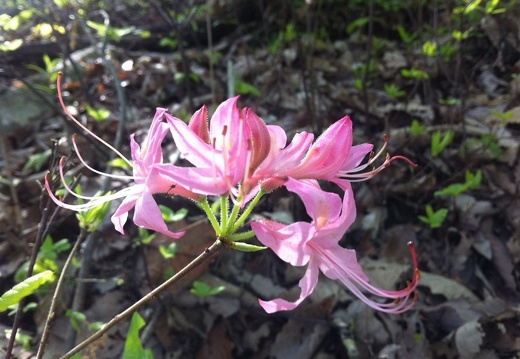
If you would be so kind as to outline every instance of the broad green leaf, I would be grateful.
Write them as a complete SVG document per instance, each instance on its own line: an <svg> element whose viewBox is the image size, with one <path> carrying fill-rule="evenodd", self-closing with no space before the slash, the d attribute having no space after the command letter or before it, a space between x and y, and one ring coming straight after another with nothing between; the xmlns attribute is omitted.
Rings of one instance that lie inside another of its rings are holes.
<svg viewBox="0 0 520 359"><path fill-rule="evenodd" d="M10 290L3 294L0 298L0 312L5 311L9 306L17 303L23 298L35 292L40 286L49 281L53 279L54 273L49 270L32 276L28 278L22 282L16 285Z"/></svg>
<svg viewBox="0 0 520 359"><path fill-rule="evenodd" d="M146 350L143 347L139 334L140 329L146 325L145 321L138 312L134 312L133 314L125 343L124 350L122 357L124 359L153 359L153 354L150 349Z"/></svg>

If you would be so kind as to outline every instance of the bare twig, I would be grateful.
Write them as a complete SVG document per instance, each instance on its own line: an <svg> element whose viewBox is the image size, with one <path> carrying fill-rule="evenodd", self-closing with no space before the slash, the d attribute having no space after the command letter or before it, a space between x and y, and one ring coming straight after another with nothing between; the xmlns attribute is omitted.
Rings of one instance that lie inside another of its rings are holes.
<svg viewBox="0 0 520 359"><path fill-rule="evenodd" d="M71 357L91 344L101 337L117 324L132 314L144 305L152 300L163 291L170 286L217 253L223 248L222 243L218 238L213 244L186 266L176 274L161 285L149 293L124 311L118 314L101 329L85 340L60 358L61 359L66 359Z"/></svg>
<svg viewBox="0 0 520 359"><path fill-rule="evenodd" d="M82 229L79 236L70 253L63 267L59 278L54 291L45 325L40 342L37 354L37 359L42 359L44 352L46 343L49 335L56 309L58 296L60 292L66 273L71 262L84 238L86 237L87 232L83 229Z"/></svg>

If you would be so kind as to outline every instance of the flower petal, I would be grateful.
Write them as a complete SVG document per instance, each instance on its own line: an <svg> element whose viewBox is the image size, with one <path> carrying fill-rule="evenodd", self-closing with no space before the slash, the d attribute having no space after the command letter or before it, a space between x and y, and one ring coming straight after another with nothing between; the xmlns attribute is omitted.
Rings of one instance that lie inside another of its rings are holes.
<svg viewBox="0 0 520 359"><path fill-rule="evenodd" d="M137 200L135 206L134 218L133 220L136 225L142 227L159 232L173 238L179 238L186 232L173 232L168 229L161 212L151 193L145 189L142 194Z"/></svg>
<svg viewBox="0 0 520 359"><path fill-rule="evenodd" d="M305 222L299 222L288 225L281 224L273 221L265 220L250 223L252 229L260 242L272 250L284 261L294 266L303 266L310 260L310 253L307 249L306 244L309 239L313 237L313 226Z"/></svg>
<svg viewBox="0 0 520 359"><path fill-rule="evenodd" d="M115 229L122 234L124 234L124 226L127 220L128 216L128 212L134 207L137 200L141 194L140 191L127 196L118 207L114 214L112 215L111 220L114 225ZM145 185L135 185L135 187L139 186L142 187Z"/></svg>
<svg viewBox="0 0 520 359"><path fill-rule="evenodd" d="M319 269L316 263L311 259L304 277L300 280L299 285L301 292L300 297L296 301L292 302L282 299L276 299L269 301L264 301L259 299L259 303L262 307L267 313L271 313L284 310L291 310L298 306L302 301L310 295L317 285L319 273Z"/></svg>
<svg viewBox="0 0 520 359"><path fill-rule="evenodd" d="M296 178L330 179L334 177L346 159L352 146L352 123L349 117L346 116L341 119L329 127L315 142L310 148L305 157L298 166L288 172L288 176Z"/></svg>
<svg viewBox="0 0 520 359"><path fill-rule="evenodd" d="M203 167L210 168L213 166L214 150L211 145L207 143L200 137L181 120L168 114L164 114L169 125L172 136L178 149L183 156L196 167Z"/></svg>
<svg viewBox="0 0 520 359"><path fill-rule="evenodd" d="M334 193L323 191L318 184L317 181L299 181L292 178L289 178L285 184L286 188L290 191L299 195L303 202L309 215L313 219L313 223L317 226L318 231L329 223L337 220L341 211L342 205L340 197Z"/></svg>

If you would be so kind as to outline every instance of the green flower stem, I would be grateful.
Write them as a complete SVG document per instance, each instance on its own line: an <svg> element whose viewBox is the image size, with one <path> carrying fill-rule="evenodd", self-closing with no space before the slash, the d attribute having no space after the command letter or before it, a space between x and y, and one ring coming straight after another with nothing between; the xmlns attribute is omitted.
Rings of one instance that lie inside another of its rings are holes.
<svg viewBox="0 0 520 359"><path fill-rule="evenodd" d="M233 226L237 218L241 207L239 205L235 204L234 204L228 223L229 228L225 227L224 228L228 234L231 234L235 231L231 231L231 228L233 228Z"/></svg>
<svg viewBox="0 0 520 359"><path fill-rule="evenodd" d="M234 224L228 231L227 233L233 234L245 221L249 216L254 208L258 203L261 198L265 192L261 188L260 190L257 195L256 195L242 214Z"/></svg>
<svg viewBox="0 0 520 359"><path fill-rule="evenodd" d="M228 196L226 195L220 197L221 205L220 204L221 210L221 227L220 225L221 230L225 230L226 229L228 225L229 208L228 200Z"/></svg>
<svg viewBox="0 0 520 359"><path fill-rule="evenodd" d="M222 235L222 231L218 222L208 202L207 197L205 197L200 203L202 208L205 212L217 235L217 236L221 236Z"/></svg>
<svg viewBox="0 0 520 359"><path fill-rule="evenodd" d="M230 242L242 241L246 240L255 236L255 233L251 230L249 231L244 232L228 235L227 238Z"/></svg>

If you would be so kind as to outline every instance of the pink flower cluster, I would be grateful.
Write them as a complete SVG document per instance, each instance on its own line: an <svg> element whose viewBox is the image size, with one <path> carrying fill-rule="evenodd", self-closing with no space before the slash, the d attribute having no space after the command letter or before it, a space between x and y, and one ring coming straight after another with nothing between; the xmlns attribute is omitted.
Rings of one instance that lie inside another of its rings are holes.
<svg viewBox="0 0 520 359"><path fill-rule="evenodd" d="M383 152L385 147L361 166L362 161L372 150L372 144L353 146L352 124L348 115L335 123L314 141L314 135L306 132L297 133L288 145L285 130L278 126L267 125L249 108L237 109L237 97L226 100L217 108L208 125L208 112L205 106L193 115L188 124L158 108L147 136L140 146L131 135L131 160L126 159L122 154L87 129L68 112L60 95L60 100L69 117L90 134L114 151L133 168L133 176L112 176L133 181L131 185L115 193L99 197L81 196L66 186L63 170L64 160L60 161L60 174L67 190L74 195L90 202L73 205L65 203L54 195L50 187L50 175L46 176L45 186L51 197L59 206L78 211L88 210L108 201L121 198L122 202L112 216L112 221L116 229L123 234L130 209L134 209L133 220L136 225L163 233L173 238L180 238L184 232L170 232L152 195L166 193L183 196L200 203L209 196L229 196L237 208L243 208L254 199L282 185L301 198L312 221L294 223L287 225L268 220L254 221L249 224L260 243L272 250L284 261L294 266L307 266L306 273L299 283L301 290L300 298L293 302L282 299L258 302L268 313L293 309L309 296L316 286L320 271L329 278L340 281L359 298L375 309L390 313L398 313L408 310L416 301L415 290L420 278L414 246L410 244L414 270L413 278L406 288L396 291L384 290L373 287L357 261L355 251L341 247L338 243L355 219L356 209L350 182L367 179L375 175L396 159L403 159L414 165L404 157L387 157L379 167L366 171ZM182 167L163 162L162 143L168 132L172 136L179 151L192 166ZM321 190L318 180L334 182L344 191L343 196ZM382 298L391 299L389 303L381 303L367 297L366 292ZM218 236L232 235L237 228L232 224L226 228L233 229ZM88 166L80 157L85 166L101 174Z"/></svg>

